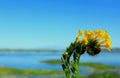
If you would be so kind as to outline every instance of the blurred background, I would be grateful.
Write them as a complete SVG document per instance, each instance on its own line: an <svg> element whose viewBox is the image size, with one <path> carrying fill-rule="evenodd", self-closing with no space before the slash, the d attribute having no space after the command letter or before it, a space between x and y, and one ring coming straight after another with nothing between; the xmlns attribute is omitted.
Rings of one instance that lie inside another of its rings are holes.
<svg viewBox="0 0 120 78"><path fill-rule="evenodd" d="M82 64L80 64L80 77L83 78L120 78L120 38L119 34L120 24L119 19L120 21L120 1L118 0L0 0L0 71L0 77L3 78L58 78L65 78L64 72L63 72L60 64L60 60L61 55L69 45L70 43L74 41L77 34L78 29L82 30L83 31L87 29L90 30L98 29L107 30L108 34L111 34L112 46L113 47L112 52L108 52L104 49L103 52L96 56L92 57L87 54L82 55L80 60Z"/></svg>

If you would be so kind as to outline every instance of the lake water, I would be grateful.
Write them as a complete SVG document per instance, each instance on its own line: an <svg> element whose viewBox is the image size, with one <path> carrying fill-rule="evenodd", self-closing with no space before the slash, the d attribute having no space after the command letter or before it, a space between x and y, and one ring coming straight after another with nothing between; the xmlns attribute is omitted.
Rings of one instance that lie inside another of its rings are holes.
<svg viewBox="0 0 120 78"><path fill-rule="evenodd" d="M53 65L42 63L39 61L47 60L56 59L60 59L61 55L64 52L18 52L14 53L8 52L0 52L0 66L12 68L27 69L38 69L47 70L51 70L62 69L60 65ZM87 54L83 54L80 59L81 62L93 62L102 63L115 66L120 66L120 53L118 52L103 52L101 53L96 56L90 56Z"/></svg>

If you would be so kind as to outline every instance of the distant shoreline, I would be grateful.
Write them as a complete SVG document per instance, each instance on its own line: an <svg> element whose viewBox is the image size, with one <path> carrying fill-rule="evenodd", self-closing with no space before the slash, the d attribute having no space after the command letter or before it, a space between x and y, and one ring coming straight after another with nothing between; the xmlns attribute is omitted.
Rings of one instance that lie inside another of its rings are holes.
<svg viewBox="0 0 120 78"><path fill-rule="evenodd" d="M54 49L0 49L0 52L64 52L66 50ZM110 51L113 52L120 52L120 48L114 48ZM106 49L101 50L104 52L110 52Z"/></svg>
<svg viewBox="0 0 120 78"><path fill-rule="evenodd" d="M50 49L0 49L0 52L60 52L60 50Z"/></svg>
<svg viewBox="0 0 120 78"><path fill-rule="evenodd" d="M120 52L120 48L112 48L111 52ZM103 51L106 52L110 52L106 49L101 50Z"/></svg>

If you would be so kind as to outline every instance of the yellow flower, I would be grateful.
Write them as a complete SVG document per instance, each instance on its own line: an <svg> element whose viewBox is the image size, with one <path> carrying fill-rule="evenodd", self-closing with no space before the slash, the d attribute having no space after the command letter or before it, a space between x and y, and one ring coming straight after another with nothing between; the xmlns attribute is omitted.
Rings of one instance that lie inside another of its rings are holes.
<svg viewBox="0 0 120 78"><path fill-rule="evenodd" d="M78 34L76 38L76 42L77 42L81 41L80 42L85 45L87 45L90 40L91 40L95 41L93 40L97 41L96 45L100 45L102 48L102 46L109 50L110 52L111 48L111 45L112 43L110 39L110 35L108 35L106 29L105 31L93 29L95 30L93 32L89 30L85 30L84 32L84 36L82 40L80 41L79 38L80 40L80 35L81 37L82 33L79 29ZM91 43L91 42L90 41L90 43Z"/></svg>
<svg viewBox="0 0 120 78"><path fill-rule="evenodd" d="M105 41L105 47L110 51L111 50L111 46L112 42L108 39L106 40Z"/></svg>
<svg viewBox="0 0 120 78"><path fill-rule="evenodd" d="M110 35L108 35L106 29L103 33L103 39L110 39Z"/></svg>
<svg viewBox="0 0 120 78"><path fill-rule="evenodd" d="M81 36L82 35L82 31L80 30L78 30L78 36Z"/></svg>
<svg viewBox="0 0 120 78"><path fill-rule="evenodd" d="M89 34L88 38L90 39L94 39L95 38L94 35L95 35L94 32L89 32Z"/></svg>
<svg viewBox="0 0 120 78"><path fill-rule="evenodd" d="M90 38L91 34L92 33L88 30L85 30L84 33L84 37Z"/></svg>
<svg viewBox="0 0 120 78"><path fill-rule="evenodd" d="M98 30L97 33L98 35L102 34L102 30Z"/></svg>
<svg viewBox="0 0 120 78"><path fill-rule="evenodd" d="M95 33L93 34L97 34L97 30L95 28L93 32Z"/></svg>
<svg viewBox="0 0 120 78"><path fill-rule="evenodd" d="M81 43L86 44L88 43L88 41L86 37L84 37L81 42Z"/></svg>
<svg viewBox="0 0 120 78"><path fill-rule="evenodd" d="M78 34L76 38L76 42L78 42L80 38L81 34L82 36L82 31L78 30Z"/></svg>
<svg viewBox="0 0 120 78"><path fill-rule="evenodd" d="M96 33L96 38L100 40L103 39L103 31L101 30L97 30Z"/></svg>

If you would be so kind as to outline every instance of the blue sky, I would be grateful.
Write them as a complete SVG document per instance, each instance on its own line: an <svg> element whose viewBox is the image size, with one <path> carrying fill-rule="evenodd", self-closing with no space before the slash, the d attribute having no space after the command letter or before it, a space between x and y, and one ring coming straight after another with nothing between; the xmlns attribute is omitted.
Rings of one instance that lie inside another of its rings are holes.
<svg viewBox="0 0 120 78"><path fill-rule="evenodd" d="M107 30L110 35L111 35L111 39L113 43L113 47L120 47L120 34L119 36L120 30L120 1L118 0L0 0L0 48L38 48L53 47L57 48L60 47L64 48L70 44L75 38L77 34L77 29L86 30L84 29L94 30L94 28L99 29Z"/></svg>

